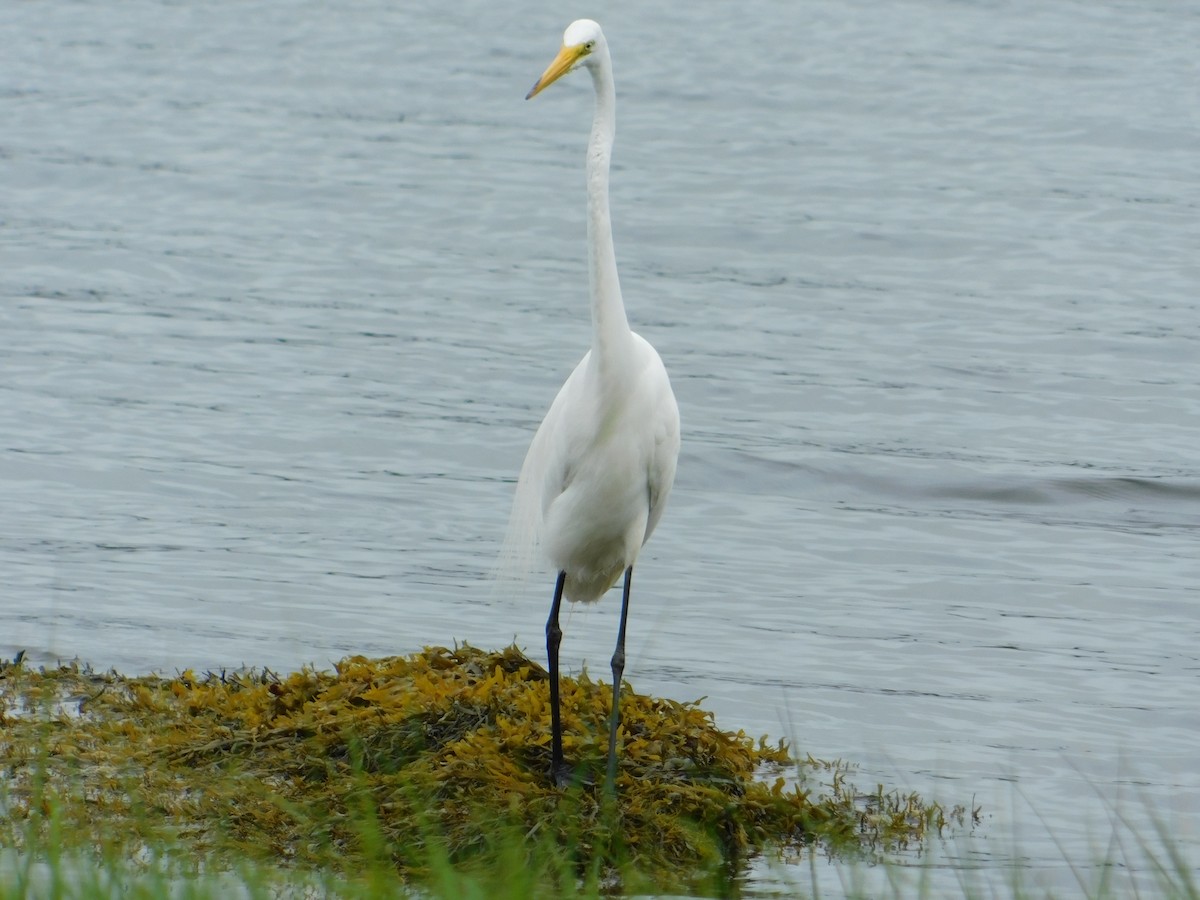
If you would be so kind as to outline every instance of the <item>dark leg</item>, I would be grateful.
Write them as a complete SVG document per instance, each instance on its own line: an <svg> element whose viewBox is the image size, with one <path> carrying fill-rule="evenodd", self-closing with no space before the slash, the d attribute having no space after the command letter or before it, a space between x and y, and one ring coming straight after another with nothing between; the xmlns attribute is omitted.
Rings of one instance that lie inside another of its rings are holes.
<svg viewBox="0 0 1200 900"><path fill-rule="evenodd" d="M558 574L551 611L546 626L547 649L550 679L550 690L552 725L552 749L551 780L562 786L569 782L570 774L563 757L559 686L559 650L562 634L559 622L559 615L566 574L564 570Z"/></svg>
<svg viewBox="0 0 1200 900"><path fill-rule="evenodd" d="M617 769L617 732L620 720L619 697L625 662L625 640L632 571L631 565L625 572L622 603L617 643L611 662L613 682L613 694L610 724L607 778L606 779L606 793L615 794L615 784Z"/></svg>

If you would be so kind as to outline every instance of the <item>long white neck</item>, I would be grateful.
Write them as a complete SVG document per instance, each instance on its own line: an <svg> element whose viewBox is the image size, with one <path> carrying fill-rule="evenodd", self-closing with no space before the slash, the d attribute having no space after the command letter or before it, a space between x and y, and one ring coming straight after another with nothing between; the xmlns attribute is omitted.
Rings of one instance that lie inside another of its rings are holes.
<svg viewBox="0 0 1200 900"><path fill-rule="evenodd" d="M588 207L589 274L593 330L593 355L603 364L628 343L631 334L621 294L612 235L608 192L610 161L615 132L615 92L610 59L606 45L599 48L597 63L588 67L592 75L596 95L594 118L588 149L586 166Z"/></svg>

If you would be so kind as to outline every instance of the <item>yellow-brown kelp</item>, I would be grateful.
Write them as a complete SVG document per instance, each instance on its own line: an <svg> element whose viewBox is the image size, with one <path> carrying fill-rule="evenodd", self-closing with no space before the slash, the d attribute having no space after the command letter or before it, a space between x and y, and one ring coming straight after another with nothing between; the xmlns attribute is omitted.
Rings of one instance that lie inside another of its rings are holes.
<svg viewBox="0 0 1200 900"><path fill-rule="evenodd" d="M282 678L266 671L127 677L75 665L37 671L16 662L0 665L0 756L7 813L12 822L33 822L51 799L82 842L127 850L166 843L212 861L240 856L351 870L383 863L419 879L435 858L461 866L486 865L497 853L529 852L531 861L549 845L577 872L660 885L686 884L716 872L735 873L744 860L766 848L889 849L918 841L952 815L918 798L879 791L863 797L845 783L843 767L810 759L792 762L785 746L719 730L700 707L623 691L621 764L616 801L606 800L601 788L610 690L584 676L562 681L565 756L579 767L579 784L564 792L548 779L550 724L547 673L514 647L489 653L464 645L452 649L434 647L407 658L346 658L330 673L306 669ZM820 796L811 796L809 783L819 770L829 782Z"/></svg>

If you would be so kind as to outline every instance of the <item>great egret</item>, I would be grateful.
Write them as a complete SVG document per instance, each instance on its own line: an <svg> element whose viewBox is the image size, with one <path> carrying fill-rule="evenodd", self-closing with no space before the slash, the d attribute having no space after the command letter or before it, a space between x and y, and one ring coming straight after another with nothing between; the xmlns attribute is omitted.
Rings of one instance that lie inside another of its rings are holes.
<svg viewBox="0 0 1200 900"><path fill-rule="evenodd" d="M615 95L610 52L599 24L582 18L565 29L562 49L525 97L530 99L569 71L582 66L590 72L595 90L595 108L586 165L590 303L593 331L591 347L562 386L532 441L518 479L507 545L522 544L521 553L538 544L559 573L546 629L552 712L552 780L563 786L572 775L563 758L559 687L560 601L596 602L625 573L617 644L611 660L613 693L606 788L614 790L620 686L625 662L625 638L632 570L641 548L659 522L675 476L680 439L678 407L662 360L651 344L630 329L621 295L611 229L608 193L610 160L615 131Z"/></svg>

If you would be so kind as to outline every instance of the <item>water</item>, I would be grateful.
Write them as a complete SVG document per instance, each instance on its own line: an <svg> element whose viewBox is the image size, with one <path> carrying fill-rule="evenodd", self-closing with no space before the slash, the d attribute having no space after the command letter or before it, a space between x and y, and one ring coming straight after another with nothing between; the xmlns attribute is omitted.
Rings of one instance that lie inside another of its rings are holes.
<svg viewBox="0 0 1200 900"><path fill-rule="evenodd" d="M612 198L629 316L667 360L683 412L684 447L671 507L638 567L627 674L637 689L704 701L724 726L793 737L803 751L860 762L861 778L984 808L976 836L937 848L933 885L953 896L968 865L979 883L1006 885L1013 865L1033 884L1073 889L1064 851L1089 874L1107 851L1114 809L1146 836L1154 815L1200 860L1196 620L1200 578L1200 190L1194 56L1200 8L1196 3L811 2L790 11L752 0L698 5L681 18L620 1L599 10L615 54L620 109ZM496 598L487 583L524 449L553 392L587 345L581 166L591 102L586 78L569 79L528 104L520 99L556 49L565 16L531 4L254 3L48 2L0 8L0 655L82 659L132 672L259 663L282 669L457 640L541 649L550 573L513 599ZM564 659L603 673L616 627L608 601L567 621ZM811 878L806 869L757 872L752 891ZM819 863L817 880L835 893L845 872Z"/></svg>

